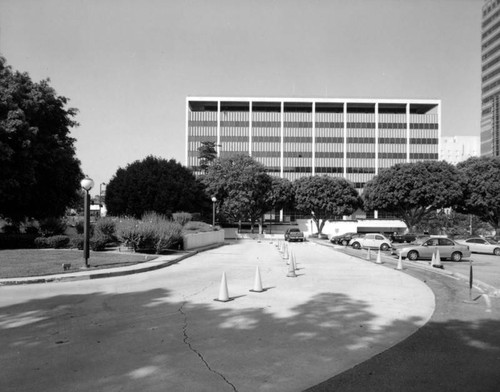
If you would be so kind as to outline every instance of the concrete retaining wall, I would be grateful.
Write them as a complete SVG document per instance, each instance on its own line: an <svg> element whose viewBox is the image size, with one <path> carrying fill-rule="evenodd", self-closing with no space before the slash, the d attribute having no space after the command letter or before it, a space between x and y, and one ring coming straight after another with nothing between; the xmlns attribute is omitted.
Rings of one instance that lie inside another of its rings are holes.
<svg viewBox="0 0 500 392"><path fill-rule="evenodd" d="M219 231L205 232L190 234L183 235L184 250L189 250L202 247L219 243L223 243L225 238L224 235L224 231L220 230Z"/></svg>

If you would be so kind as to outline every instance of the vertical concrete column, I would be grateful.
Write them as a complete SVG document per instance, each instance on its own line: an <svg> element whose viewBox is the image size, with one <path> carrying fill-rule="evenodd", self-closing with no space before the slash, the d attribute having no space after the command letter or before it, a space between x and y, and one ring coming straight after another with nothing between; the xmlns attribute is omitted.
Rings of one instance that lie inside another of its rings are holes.
<svg viewBox="0 0 500 392"><path fill-rule="evenodd" d="M375 175L377 175L379 171L379 104L377 101L375 104Z"/></svg>
<svg viewBox="0 0 500 392"><path fill-rule="evenodd" d="M249 156L252 156L252 120L253 122L252 113L252 109L253 103L251 100L249 103Z"/></svg>
<svg viewBox="0 0 500 392"><path fill-rule="evenodd" d="M343 114L344 140L344 149L343 156L344 154L343 161L343 168L344 166L343 177L347 179L347 102L343 102Z"/></svg>
<svg viewBox="0 0 500 392"><path fill-rule="evenodd" d="M283 178L284 174L284 103L285 102L281 101L280 106L280 129L281 127L280 134L280 177Z"/></svg>
<svg viewBox="0 0 500 392"><path fill-rule="evenodd" d="M410 103L406 103L406 135L407 141L406 139L407 149L407 156L406 160L408 164L410 161L410 146L411 148L410 141Z"/></svg>
<svg viewBox="0 0 500 392"><path fill-rule="evenodd" d="M315 155L316 149L316 115L315 117L316 102L313 101L312 104L312 163L311 161L312 167L312 174L314 177L315 173L316 160L315 162L316 153Z"/></svg>
<svg viewBox="0 0 500 392"><path fill-rule="evenodd" d="M217 148L217 157L220 157L221 137L220 138L221 130L221 103L219 99L217 102Z"/></svg>

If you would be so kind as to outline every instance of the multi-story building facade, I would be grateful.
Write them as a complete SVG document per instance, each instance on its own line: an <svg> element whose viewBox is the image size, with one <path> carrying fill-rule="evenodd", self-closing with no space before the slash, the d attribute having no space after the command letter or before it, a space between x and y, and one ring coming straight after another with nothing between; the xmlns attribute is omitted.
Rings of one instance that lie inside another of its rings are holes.
<svg viewBox="0 0 500 392"><path fill-rule="evenodd" d="M343 177L355 184L356 189L362 191L363 185L381 170L397 163L439 159L439 147L441 131L441 100L345 99L251 98L205 97L187 97L186 102L186 165L199 172L198 148L204 140L216 143L218 156L223 157L238 153L247 153L266 166L271 174L293 180L305 175L326 175Z"/></svg>
<svg viewBox="0 0 500 392"><path fill-rule="evenodd" d="M480 155L480 136L452 136L450 137L441 137L440 146L440 159L441 159L455 165L460 162L464 161L471 157L476 157Z"/></svg>
<svg viewBox="0 0 500 392"><path fill-rule="evenodd" d="M482 108L481 123L481 156L500 156L500 0L487 0L484 4L482 12L482 22L481 71L482 78L481 88Z"/></svg>

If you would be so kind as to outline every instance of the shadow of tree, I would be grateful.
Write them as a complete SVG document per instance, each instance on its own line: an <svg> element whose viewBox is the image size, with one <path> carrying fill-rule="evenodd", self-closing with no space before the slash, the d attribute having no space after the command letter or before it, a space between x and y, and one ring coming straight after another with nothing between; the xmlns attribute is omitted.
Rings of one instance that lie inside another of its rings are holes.
<svg viewBox="0 0 500 392"><path fill-rule="evenodd" d="M417 330L420 320L415 319L401 320L381 327L375 322L376 316L370 311L369 304L338 293L322 293L307 302L293 308L286 314L275 313L265 308L232 308L219 303L201 303L174 300L169 290L157 289L130 293L95 293L83 295L58 295L0 308L0 344L2 351L0 358L1 391L118 391L225 391L298 391L348 369L367 358L398 342L409 332ZM499 344L496 334L487 332L500 326L498 321L450 324L426 326L430 347L434 341L432 333L443 339L441 329L464 343L454 349L455 359L462 353L475 357L485 353L498 356ZM412 354L408 367L419 354L424 365L429 354L410 349L420 343L413 336L396 347L409 342L400 355ZM450 361L449 351L434 350L425 371L434 372L441 361ZM394 366L383 353L375 357L381 367Z"/></svg>

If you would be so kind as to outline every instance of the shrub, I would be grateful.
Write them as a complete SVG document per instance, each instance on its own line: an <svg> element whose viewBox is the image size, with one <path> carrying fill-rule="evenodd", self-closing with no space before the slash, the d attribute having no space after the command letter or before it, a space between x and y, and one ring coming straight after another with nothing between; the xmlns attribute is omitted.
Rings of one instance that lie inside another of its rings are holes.
<svg viewBox="0 0 500 392"><path fill-rule="evenodd" d="M48 237L58 235L63 235L65 232L67 227L66 222L59 218L54 217L50 218L46 218L40 222L40 230L43 236Z"/></svg>
<svg viewBox="0 0 500 392"><path fill-rule="evenodd" d="M54 248L58 249L60 248L64 248L68 246L70 242L70 238L68 236L64 235L55 235L57 236L43 237L39 237L35 239L35 245L39 248Z"/></svg>
<svg viewBox="0 0 500 392"><path fill-rule="evenodd" d="M77 232L77 234L83 234L84 232L84 221L82 220L77 220L75 224L75 228Z"/></svg>
<svg viewBox="0 0 500 392"><path fill-rule="evenodd" d="M164 216L156 213L148 213L143 216L142 220L138 220L129 218L122 218L117 224L117 234L120 240L127 245L132 247L135 251L153 251L158 254L170 249L181 241L182 225L177 222L171 221Z"/></svg>
<svg viewBox="0 0 500 392"><path fill-rule="evenodd" d="M30 234L0 234L0 249L30 249L35 247L35 243L36 235Z"/></svg>
<svg viewBox="0 0 500 392"><path fill-rule="evenodd" d="M84 242L83 235L79 234L76 236L71 238L70 243L70 247L72 248L76 248L80 250L84 250L83 249Z"/></svg>
<svg viewBox="0 0 500 392"><path fill-rule="evenodd" d="M108 239L106 237L99 235L94 235L89 241L89 246L92 251L104 251L107 243L108 243ZM82 250L83 248L83 243L82 245Z"/></svg>
<svg viewBox="0 0 500 392"><path fill-rule="evenodd" d="M198 221L192 221L187 223L184 227L184 231L191 232L189 231L198 232L203 232L216 231L220 229L218 226L214 227L204 222Z"/></svg>
<svg viewBox="0 0 500 392"><path fill-rule="evenodd" d="M3 233L11 235L12 234L18 234L20 233L19 226L10 224L6 224L8 225L3 226Z"/></svg>
<svg viewBox="0 0 500 392"><path fill-rule="evenodd" d="M97 221L94 227L94 236L98 237L100 240L104 240L107 243L116 241L116 224L114 219L107 217L105 217L98 220Z"/></svg>
<svg viewBox="0 0 500 392"><path fill-rule="evenodd" d="M172 216L173 220L183 226L184 226L189 222L192 220L192 216L190 213L184 212L179 212L172 214Z"/></svg>

